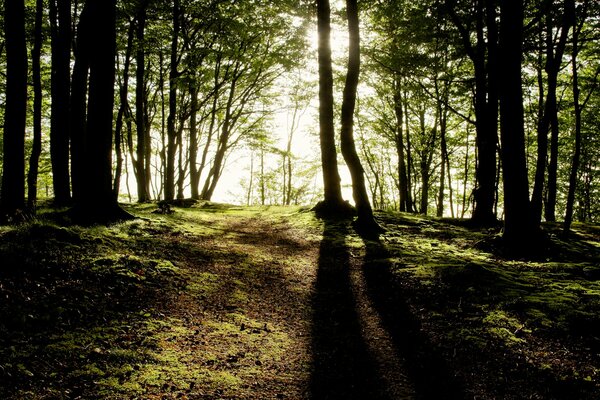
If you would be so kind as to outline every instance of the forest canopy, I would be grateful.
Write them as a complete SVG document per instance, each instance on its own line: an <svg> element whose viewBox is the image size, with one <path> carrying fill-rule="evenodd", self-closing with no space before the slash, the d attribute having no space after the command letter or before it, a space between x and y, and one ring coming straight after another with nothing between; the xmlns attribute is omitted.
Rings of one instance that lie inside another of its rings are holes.
<svg viewBox="0 0 600 400"><path fill-rule="evenodd" d="M77 215L103 214L103 220L119 214L118 201L224 200L241 204L313 204L322 199L323 106L322 50L333 50L332 66L334 163L339 164L344 198L357 197L355 176L365 176L365 201L374 208L470 219L480 227L505 221L505 232L515 240L537 231L541 221L564 221L567 232L572 220L597 222L600 191L598 126L600 57L600 4L591 0L388 0L358 2L355 14L351 2L330 1L130 0L14 0L3 2L0 44L0 118L2 122L2 219L7 222L35 212L37 199L50 199L58 206L72 206ZM344 153L344 132L349 133L361 174L347 174L338 150ZM352 59L361 65L353 103L349 103ZM325 36L324 23L331 24L332 39Z"/></svg>

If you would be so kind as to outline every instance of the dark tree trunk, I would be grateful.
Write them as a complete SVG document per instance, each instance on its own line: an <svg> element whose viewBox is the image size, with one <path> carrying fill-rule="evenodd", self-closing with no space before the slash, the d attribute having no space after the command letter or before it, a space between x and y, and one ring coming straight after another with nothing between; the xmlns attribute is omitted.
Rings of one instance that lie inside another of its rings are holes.
<svg viewBox="0 0 600 400"><path fill-rule="evenodd" d="M3 165L2 186L0 204L0 220L11 220L25 209L25 166L24 162L25 154L24 146L25 136L27 97L27 68L28 70L25 28L25 8L23 0L11 0L4 3L4 27L7 65L6 74L6 94L3 139Z"/></svg>
<svg viewBox="0 0 600 400"><path fill-rule="evenodd" d="M545 174L545 170L548 160L548 134L551 126L551 150L550 163L548 167L548 195L545 212L546 220L555 221L556 191L558 156L558 110L556 93L558 84L558 76L572 20L568 8L568 0L566 0L560 36L554 50L553 30L554 26L551 13L553 7L548 7L546 18L546 56L545 69L548 81L546 98L543 109L543 113L540 117L538 127L538 147L535 180L531 203L533 217L536 224L541 223Z"/></svg>
<svg viewBox="0 0 600 400"><path fill-rule="evenodd" d="M127 48L126 47L122 81L119 96L120 101L115 128L115 152L117 159L114 177L113 191L116 199L118 199L120 187L122 169L124 160L123 153L123 121L125 117L129 121L129 108L128 100L129 84L131 57L133 44L134 30L135 27L133 22L130 22L128 33ZM127 140L131 136L129 135L130 129L128 129ZM128 128L130 124L128 121Z"/></svg>
<svg viewBox="0 0 600 400"><path fill-rule="evenodd" d="M330 38L330 5L329 0L317 0L318 35L319 93L319 116L320 138L321 155L324 189L324 202L318 207L327 210L335 212L344 203L341 192L340 177L337 164L337 155L335 141L334 116L333 105L333 79Z"/></svg>
<svg viewBox="0 0 600 400"><path fill-rule="evenodd" d="M497 58L498 51L497 46L496 0L478 0L476 4L475 16L476 20L476 43L474 47L471 42L471 33L458 17L451 5L449 9L451 19L459 31L466 51L473 63L475 74L475 88L476 146L478 156L476 162L476 188L474 192L474 208L471 220L478 225L484 226L493 224L497 221L494 212L496 165L496 150L498 134L498 88L496 82L498 81ZM487 45L485 37L487 32Z"/></svg>
<svg viewBox="0 0 600 400"><path fill-rule="evenodd" d="M496 183L496 153L498 130L498 107L497 34L495 0L485 0L485 6L487 33L487 47L482 36L477 39L481 47L478 51L481 60L477 69L478 78L477 99L478 106L477 121L477 137L478 165L476 170L477 182L477 188L474 194L475 204L472 221L479 225L492 225L496 223L496 216L494 212L494 206ZM479 30L479 35L483 36L483 16ZM486 46L488 55L486 69L485 56Z"/></svg>
<svg viewBox="0 0 600 400"><path fill-rule="evenodd" d="M71 38L72 34L71 19L71 0L50 0L50 5L52 41L52 77L51 81L52 103L50 139L50 149L53 175L53 183L55 199L55 203L60 206L64 206L70 202L71 198L69 174L69 156L70 122L69 112L70 86Z"/></svg>
<svg viewBox="0 0 600 400"><path fill-rule="evenodd" d="M229 91L223 124L221 128L221 134L218 139L217 148L212 166L205 181L202 192L201 197L204 200L210 201L213 195L224 166L226 151L227 153L229 138L231 133L232 113L232 109L236 91L237 81L239 79L239 75L235 72Z"/></svg>
<svg viewBox="0 0 600 400"><path fill-rule="evenodd" d="M87 108L88 82L91 51L89 46L90 38L94 33L91 28L94 16L90 14L91 9L85 6L81 13L77 29L77 38L74 52L75 58L71 83L70 116L71 121L70 125L71 143L71 176L74 202L77 203L81 197L85 180L87 180L83 166L85 159L84 151L85 147L86 114Z"/></svg>
<svg viewBox="0 0 600 400"><path fill-rule="evenodd" d="M578 26L573 29L571 57L572 67L572 85L575 120L575 147L573 155L569 177L569 184L563 230L566 235L569 232L572 225L575 196L578 180L578 173L581 155L582 145L581 119L582 113L582 107L580 101L579 76L578 71L579 35L580 31ZM575 23L574 1L572 0L568 3L573 13L573 19ZM588 202L590 197L588 194L587 198Z"/></svg>
<svg viewBox="0 0 600 400"><path fill-rule="evenodd" d="M28 186L27 207L30 213L35 213L37 197L37 183L39 168L39 160L42 149L42 111L43 99L41 75L41 50L43 43L43 26L44 4L43 0L36 0L36 9L34 35L34 46L32 52L32 73L34 93L33 116L33 140L31 153L29 161L29 168L27 180Z"/></svg>
<svg viewBox="0 0 600 400"><path fill-rule="evenodd" d="M399 209L404 212L412 210L411 209L408 180L404 139L403 122L404 116L403 109L400 77L396 76L394 82L394 108L396 121L395 144L398 157L399 193Z"/></svg>
<svg viewBox="0 0 600 400"><path fill-rule="evenodd" d="M550 161L548 167L548 177L547 200L545 210L545 217L547 221L556 221L555 211L556 207L557 191L558 156L559 138L558 106L556 93L557 85L557 80L570 29L574 23L575 4L574 0L564 0L564 11L560 37L556 49L551 67L552 77L553 92L549 108L550 114L550 130L551 134L550 147ZM549 83L549 92L551 88L550 83L550 71L548 71Z"/></svg>
<svg viewBox="0 0 600 400"><path fill-rule="evenodd" d="M502 148L502 156L504 175L504 201L505 223L503 236L508 247L516 251L525 250L537 234L530 212L524 134L524 118L521 69L522 65L523 23L524 5L522 0L500 0L501 19L499 45L501 65L499 69L500 85L500 113Z"/></svg>
<svg viewBox="0 0 600 400"><path fill-rule="evenodd" d="M200 180L197 162L198 150L199 145L197 124L198 104L198 94L197 84L194 77L189 89L191 98L190 111L191 112L189 126L190 132L189 155L189 160L191 191L191 196L194 200L199 198L198 187L195 183Z"/></svg>
<svg viewBox="0 0 600 400"><path fill-rule="evenodd" d="M131 216L119 207L112 190L112 141L116 44L116 0L87 0L85 7L91 16L95 16L90 21L90 30L95 35L89 35L84 45L94 50L90 55L88 110L86 127L83 140L84 145L80 167L85 178L82 182L81 197L77 199L74 210L74 214L78 220L86 222L109 222Z"/></svg>
<svg viewBox="0 0 600 400"><path fill-rule="evenodd" d="M137 43L136 60L136 119L137 135L136 156L134 162L134 171L136 175L138 198L138 202L145 202L149 200L149 188L147 176L146 159L146 147L150 145L146 141L147 122L146 113L146 104L145 65L145 38L146 16L147 0L141 4L137 14L137 18L136 39Z"/></svg>
<svg viewBox="0 0 600 400"><path fill-rule="evenodd" d="M170 201L174 200L175 194L175 172L176 138L177 134L175 125L177 110L177 92L176 81L178 77L178 43L180 28L180 4L179 0L174 0L172 20L173 26L173 33L171 45L169 85L169 114L167 120L167 138L166 161L164 197L165 201Z"/></svg>
<svg viewBox="0 0 600 400"><path fill-rule="evenodd" d="M360 72L360 39L359 14L357 0L346 0L349 36L349 55L346 80L343 95L343 100L341 114L341 151L350 172L352 180L353 197L357 210L358 217L356 221L356 229L370 231L380 229L374 218L372 209L366 189L364 170L356 150L353 129L357 90Z"/></svg>

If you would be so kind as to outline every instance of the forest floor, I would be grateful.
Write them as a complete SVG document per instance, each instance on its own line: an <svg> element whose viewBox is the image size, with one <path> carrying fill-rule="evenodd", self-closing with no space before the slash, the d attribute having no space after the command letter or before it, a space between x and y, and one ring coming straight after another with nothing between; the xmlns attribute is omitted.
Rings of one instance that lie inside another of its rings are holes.
<svg viewBox="0 0 600 400"><path fill-rule="evenodd" d="M38 219L15 227L0 227L0 398L5 399L553 399L594 399L600 392L600 227L578 224L568 242L560 239L558 226L546 225L550 240L544 256L520 261L504 257L496 239L498 232L469 229L459 220L442 220L397 213L377 213L378 219L387 230L378 241L359 238L348 222L319 220L307 209L275 207L251 208L202 203L189 208L176 208L172 215L154 214L157 205L129 206L138 219L109 226L84 227L68 225L57 213L41 214Z"/></svg>

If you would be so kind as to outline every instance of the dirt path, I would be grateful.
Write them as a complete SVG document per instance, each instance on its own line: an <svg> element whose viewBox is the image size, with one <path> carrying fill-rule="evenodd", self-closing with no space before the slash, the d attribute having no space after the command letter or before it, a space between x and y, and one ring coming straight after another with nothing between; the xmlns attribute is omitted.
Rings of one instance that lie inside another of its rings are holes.
<svg viewBox="0 0 600 400"><path fill-rule="evenodd" d="M224 379L215 379L207 385L195 385L185 395L191 398L278 399L401 399L415 398L415 390L406 371L406 365L370 297L363 271L363 257L366 247L341 226L327 226L311 230L296 228L281 220L266 219L252 215L204 222L213 232L199 236L190 235L185 240L203 257L188 257L187 268L198 277L199 292L194 295L185 293L174 299L165 310L168 315L184 322L184 328L195 331L194 339L175 339L172 344L178 354L189 354L188 367L195 368L199 365ZM218 287L210 287L210 281L218 283Z"/></svg>

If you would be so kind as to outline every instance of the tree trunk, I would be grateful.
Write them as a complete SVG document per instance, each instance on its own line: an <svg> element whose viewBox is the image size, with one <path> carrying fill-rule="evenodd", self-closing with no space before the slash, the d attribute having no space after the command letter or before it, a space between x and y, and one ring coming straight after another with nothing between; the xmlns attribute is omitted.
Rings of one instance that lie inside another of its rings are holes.
<svg viewBox="0 0 600 400"><path fill-rule="evenodd" d="M173 33L171 45L169 85L169 113L167 121L167 138L166 161L164 196L165 201L173 201L175 194L175 174L176 138L177 134L175 124L177 109L177 92L176 81L178 77L178 42L180 27L180 4L179 0L174 0L173 11Z"/></svg>
<svg viewBox="0 0 600 400"><path fill-rule="evenodd" d="M83 187L88 177L85 176L83 165L85 158L84 152L85 148L86 112L87 108L88 82L91 51L89 43L93 34L91 27L95 16L90 14L91 8L85 6L81 13L77 29L77 38L74 51L75 59L71 84L70 114L71 154L71 176L74 202L77 203L82 195Z"/></svg>
<svg viewBox="0 0 600 400"><path fill-rule="evenodd" d="M563 231L566 235L570 230L573 217L573 211L578 178L577 179L581 155L582 143L581 123L582 109L580 102L580 94L577 62L579 50L579 30L576 26L573 30L571 59L572 65L572 85L575 120L575 147L573 155L569 177L569 185ZM574 2L571 0L569 5L574 7ZM575 13L572 18L575 19Z"/></svg>
<svg viewBox="0 0 600 400"><path fill-rule="evenodd" d="M394 108L396 121L395 144L398 157L399 193L399 210L405 212L410 211L409 192L409 188L405 155L405 148L403 134L403 121L404 117L401 90L401 79L397 74L394 79Z"/></svg>
<svg viewBox="0 0 600 400"><path fill-rule="evenodd" d="M557 45L552 64L552 84L553 90L552 97L548 100L552 102L549 106L550 116L550 131L551 135L550 146L550 161L548 167L548 186L547 190L548 194L545 210L545 217L547 221L556 221L555 211L556 207L557 191L558 156L559 138L558 106L556 93L558 76L570 29L574 25L575 9L575 4L574 0L564 0L564 11L560 37ZM551 90L550 81L550 70L549 73L549 95Z"/></svg>
<svg viewBox="0 0 600 400"><path fill-rule="evenodd" d="M41 75L41 51L43 43L43 27L44 5L43 0L36 0L36 7L34 37L34 45L31 56L32 60L32 73L34 92L33 117L33 140L31 153L29 161L29 168L27 180L28 185L27 207L29 212L35 214L37 198L37 183L39 168L39 160L42 149L42 111L43 99Z"/></svg>
<svg viewBox="0 0 600 400"><path fill-rule="evenodd" d="M476 43L474 47L471 43L471 33L450 6L449 10L451 19L458 29L465 49L474 66L475 76L475 90L476 146L478 156L476 162L476 188L474 192L474 208L471 220L475 224L483 226L494 224L497 220L494 211L496 164L496 155L498 114L497 59L498 50L497 45L496 0L481 0L476 2L475 18L476 22ZM487 32L487 45L485 36Z"/></svg>
<svg viewBox="0 0 600 400"><path fill-rule="evenodd" d="M4 27L7 65L6 74L6 93L3 138L3 165L2 186L0 204L0 221L10 221L25 209L25 166L24 162L25 154L24 146L26 121L27 93L27 71L28 67L25 28L25 6L23 0L11 0L4 3Z"/></svg>
<svg viewBox="0 0 600 400"><path fill-rule="evenodd" d="M357 229L377 232L380 228L374 218L366 187L363 167L357 153L353 131L357 90L360 72L360 39L359 14L357 0L346 0L349 37L349 55L346 80L343 95L343 100L341 112L341 151L351 175L353 196L357 210L358 217L356 221Z"/></svg>
<svg viewBox="0 0 600 400"><path fill-rule="evenodd" d="M515 251L523 251L534 240L537 233L531 217L528 190L529 186L528 181L526 162L524 132L524 117L521 73L523 34L523 21L524 7L523 0L500 0L501 20L499 43L500 59L502 63L499 68L500 86L500 113L502 148L502 156L504 175L504 201L505 223L503 237L508 247Z"/></svg>
<svg viewBox="0 0 600 400"><path fill-rule="evenodd" d="M199 186L194 183L200 180L197 162L198 150L199 143L198 142L197 116L198 112L198 91L195 75L190 84L189 91L191 98L191 111L189 126L190 133L189 154L190 181L191 191L191 198L195 199L199 198L198 187Z"/></svg>
<svg viewBox="0 0 600 400"><path fill-rule="evenodd" d="M318 38L319 90L319 116L320 138L321 155L324 189L324 200L320 208L334 212L344 203L341 192L340 176L338 171L335 138L333 102L333 79L330 38L330 5L329 0L317 0Z"/></svg>
<svg viewBox="0 0 600 400"><path fill-rule="evenodd" d="M119 194L122 170L124 160L123 153L123 122L124 118L128 117L129 111L128 97L129 87L129 78L134 32L134 25L131 21L128 32L128 37L123 70L122 84L121 84L119 96L120 101L115 128L115 154L117 158L116 167L114 177L113 190L115 198L118 199Z"/></svg>
<svg viewBox="0 0 600 400"><path fill-rule="evenodd" d="M141 3L137 15L136 40L137 44L136 59L136 121L137 133L136 156L134 160L134 171L136 175L138 198L138 202L145 202L149 200L149 189L147 176L146 159L146 147L150 145L146 140L147 123L146 114L146 105L147 101L146 97L145 70L145 34L147 7L148 2L146 1Z"/></svg>
<svg viewBox="0 0 600 400"><path fill-rule="evenodd" d="M87 0L85 7L94 18L90 20L90 31L95 34L87 36L84 45L94 50L90 55L90 71L87 121L84 136L83 158L80 165L85 179L82 183L81 196L75 205L74 212L76 219L86 222L109 222L131 216L119 207L112 190L112 126L114 98L116 40L116 0Z"/></svg>
<svg viewBox="0 0 600 400"><path fill-rule="evenodd" d="M538 156L536 166L535 183L531 201L532 215L538 225L541 221L546 164L548 160L548 133L551 126L551 150L550 163L548 167L548 196L545 215L547 220L555 221L556 189L558 158L558 110L556 93L559 73L571 23L570 12L568 8L568 2L574 0L565 0L565 8L560 36L554 51L552 7L548 7L546 18L546 58L545 69L548 81L546 98L543 109L543 114L540 118L538 126Z"/></svg>
<svg viewBox="0 0 600 400"><path fill-rule="evenodd" d="M52 104L50 138L50 149L55 203L60 206L67 205L71 199L69 172L69 151L70 129L69 103L71 48L71 0L50 0L50 12L52 47L52 77L51 82Z"/></svg>

